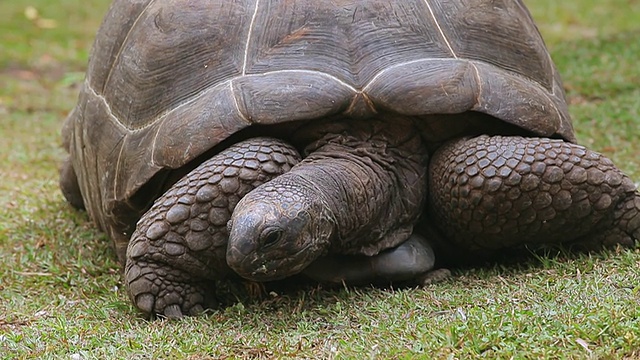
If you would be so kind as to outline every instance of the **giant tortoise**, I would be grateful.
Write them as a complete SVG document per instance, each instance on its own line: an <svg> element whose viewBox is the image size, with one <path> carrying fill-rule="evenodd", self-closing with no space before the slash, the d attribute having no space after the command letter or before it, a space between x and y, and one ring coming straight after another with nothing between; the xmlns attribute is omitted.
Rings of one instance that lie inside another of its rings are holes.
<svg viewBox="0 0 640 360"><path fill-rule="evenodd" d="M115 0L97 35L77 105L63 127L64 145L70 154L61 171L61 189L70 203L86 210L93 221L113 239L131 299L142 312L179 318L216 305L214 284L221 279L246 279L262 283L302 274L318 281L357 283L395 282L416 279L432 270L435 258L482 257L519 247L576 244L589 249L620 245L633 247L640 236L640 197L632 181L603 156L576 144L561 80L534 22L521 0L154 0Z"/></svg>

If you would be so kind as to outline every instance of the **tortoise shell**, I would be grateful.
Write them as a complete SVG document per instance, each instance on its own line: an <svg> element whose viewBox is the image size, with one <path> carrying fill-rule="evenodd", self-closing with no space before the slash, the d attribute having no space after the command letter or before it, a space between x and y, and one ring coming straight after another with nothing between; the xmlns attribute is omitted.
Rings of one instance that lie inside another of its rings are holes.
<svg viewBox="0 0 640 360"><path fill-rule="evenodd" d="M143 209L149 206L156 196L140 190L160 172L182 167L244 128L340 116L344 118L365 118L387 113L418 118L434 114L483 113L536 135L575 140L561 82L543 41L527 9L520 0L360 0L356 1L274 0L114 0L97 35L77 105L65 123L63 134L88 212L98 225L113 237L127 237ZM440 126L456 127L453 121Z"/></svg>

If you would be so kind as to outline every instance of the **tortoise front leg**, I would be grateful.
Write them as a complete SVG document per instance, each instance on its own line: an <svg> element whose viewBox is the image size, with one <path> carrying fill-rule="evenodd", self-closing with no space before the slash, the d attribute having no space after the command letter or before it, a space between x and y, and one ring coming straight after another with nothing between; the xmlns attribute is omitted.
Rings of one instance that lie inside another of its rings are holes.
<svg viewBox="0 0 640 360"><path fill-rule="evenodd" d="M470 139L462 139L445 144L435 153L430 166L430 213L454 247L470 253L493 252L498 249L530 245L534 247L563 243L577 243L589 250L614 245L632 246L640 237L640 197L632 181L603 156L577 145L554 139L492 136L481 136Z"/></svg>
<svg viewBox="0 0 640 360"><path fill-rule="evenodd" d="M253 138L234 145L214 156L186 175L157 200L151 208L139 221L128 246L125 270L125 280L130 298L141 311L149 315L158 314L173 318L188 314L197 314L206 308L215 306L214 283L230 274L225 258L228 237L227 224L238 201L254 188L287 171L300 160L296 149L281 141L270 138Z"/></svg>

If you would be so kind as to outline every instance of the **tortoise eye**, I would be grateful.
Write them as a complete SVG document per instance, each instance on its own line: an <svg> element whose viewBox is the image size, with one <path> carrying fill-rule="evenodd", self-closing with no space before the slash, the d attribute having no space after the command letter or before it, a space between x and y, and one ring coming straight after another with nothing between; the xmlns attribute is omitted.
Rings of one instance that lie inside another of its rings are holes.
<svg viewBox="0 0 640 360"><path fill-rule="evenodd" d="M274 245L279 242L282 236L283 232L281 229L275 228L267 228L261 233L260 237L260 241L261 247L266 248L270 247Z"/></svg>

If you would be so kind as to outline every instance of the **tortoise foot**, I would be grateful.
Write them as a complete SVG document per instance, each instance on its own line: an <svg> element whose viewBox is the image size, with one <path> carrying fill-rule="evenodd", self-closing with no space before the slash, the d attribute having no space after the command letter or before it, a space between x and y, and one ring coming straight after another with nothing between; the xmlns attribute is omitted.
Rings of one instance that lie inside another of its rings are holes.
<svg viewBox="0 0 640 360"><path fill-rule="evenodd" d="M199 315L206 309L218 307L214 294L214 281L191 282L194 278L189 274L174 268L154 263L140 262L136 264L129 264L126 268L125 272L128 284L129 295L136 307L149 316L156 315L172 319L180 318L186 315Z"/></svg>
<svg viewBox="0 0 640 360"><path fill-rule="evenodd" d="M444 281L450 278L452 274L450 270L445 268L440 268L433 270L429 271L416 278L416 283L420 286L426 286Z"/></svg>
<svg viewBox="0 0 640 360"><path fill-rule="evenodd" d="M125 281L131 298L141 311L147 314L156 314L172 317L191 315L216 304L210 297L214 282L225 278L233 273L227 265L226 256L228 236L227 224L236 205L241 198L256 187L289 170L300 159L297 151L292 147L276 139L266 138L252 138L229 147L191 171L162 195L139 221L128 245L126 253Z"/></svg>

